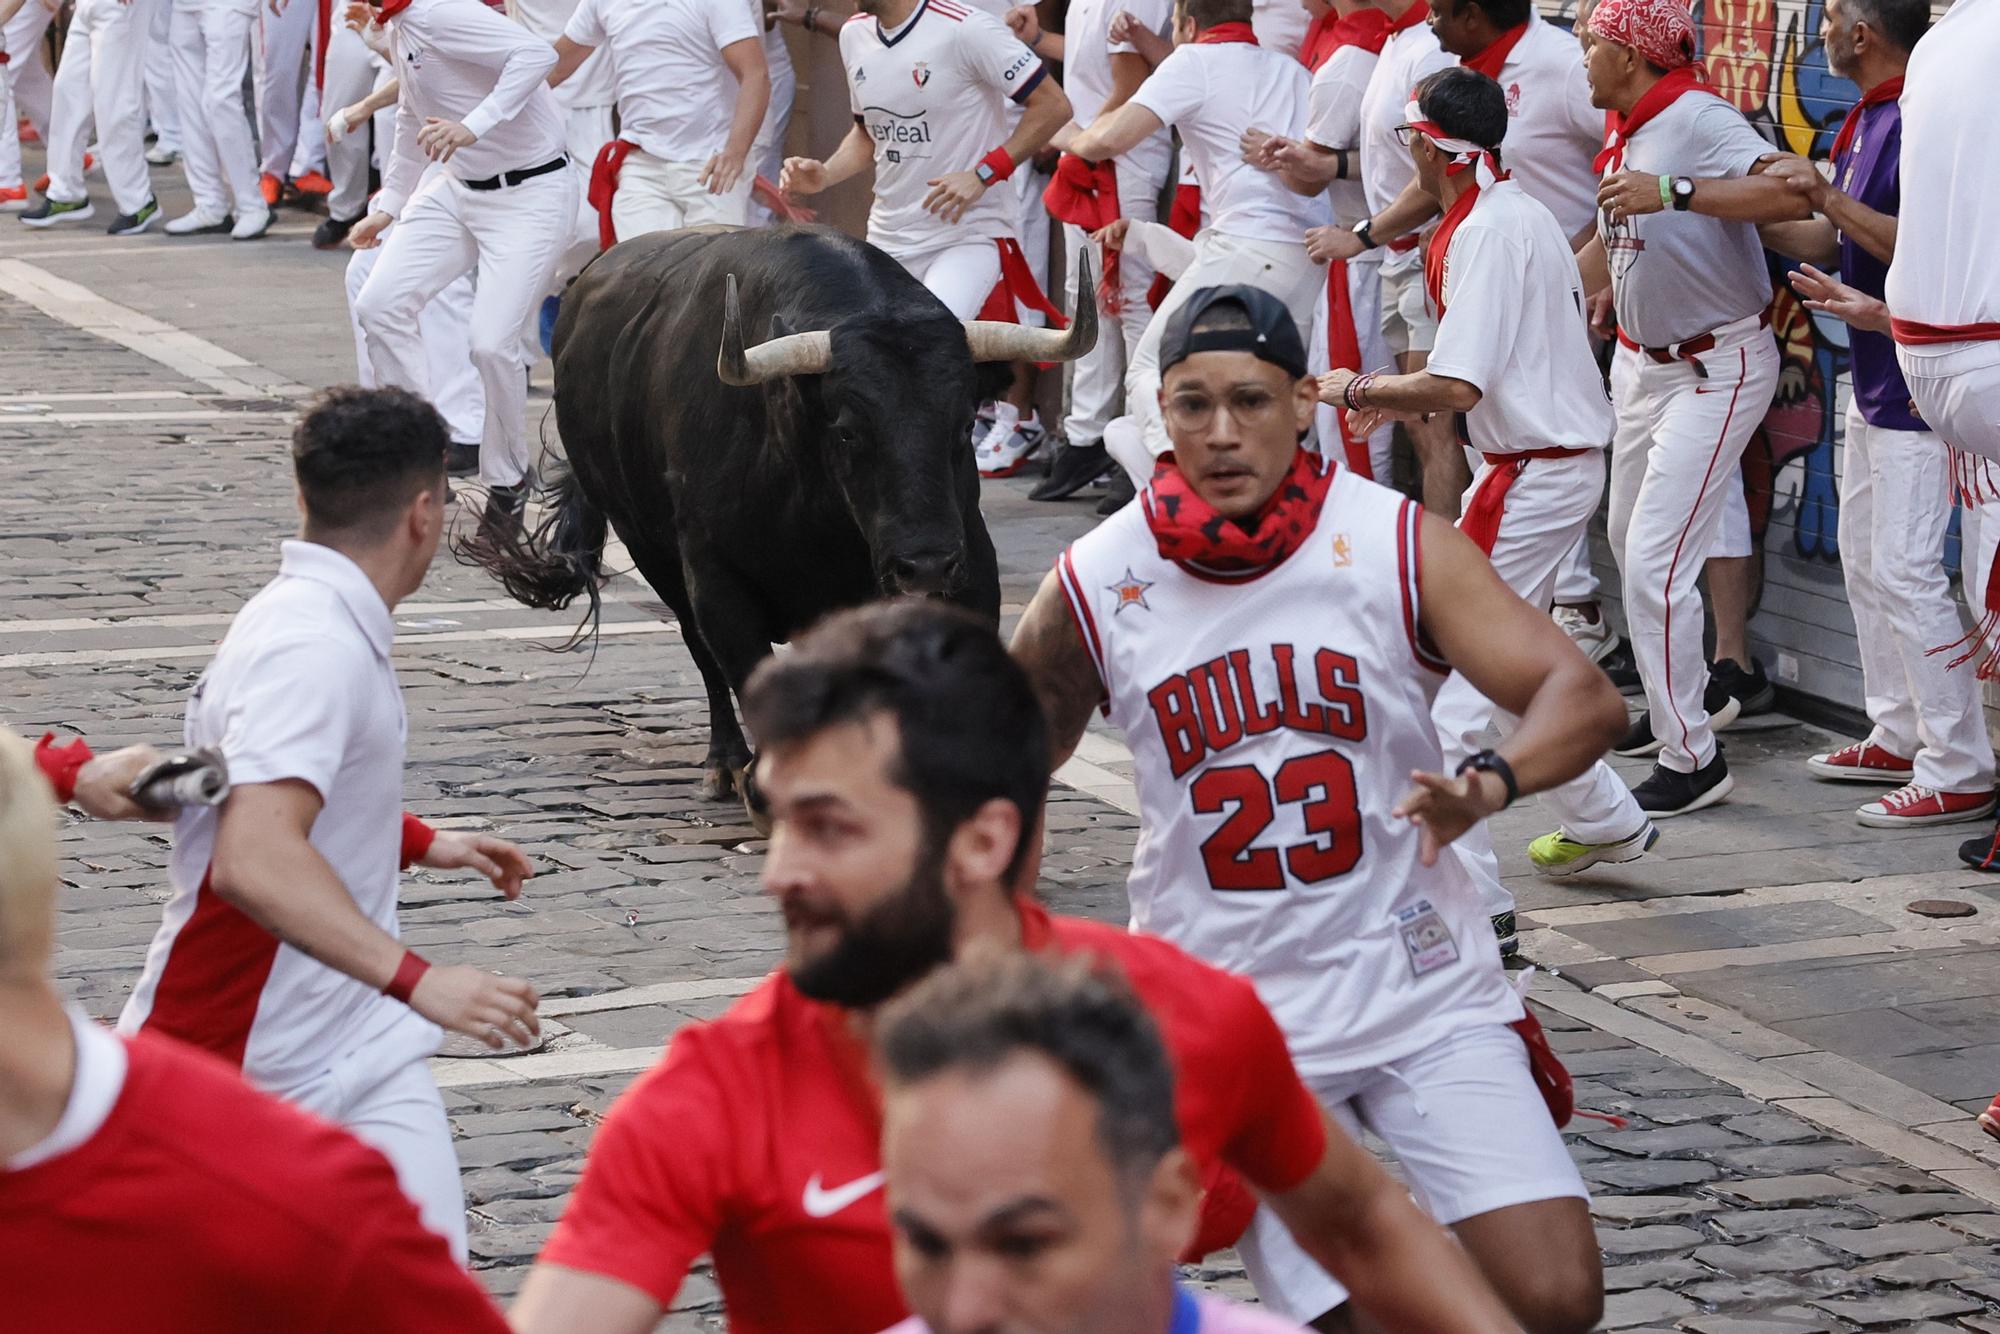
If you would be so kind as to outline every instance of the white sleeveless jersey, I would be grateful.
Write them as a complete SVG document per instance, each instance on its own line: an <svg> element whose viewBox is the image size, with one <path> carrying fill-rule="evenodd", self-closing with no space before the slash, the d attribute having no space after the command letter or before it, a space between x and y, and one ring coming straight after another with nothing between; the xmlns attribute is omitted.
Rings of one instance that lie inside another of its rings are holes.
<svg viewBox="0 0 2000 1334"><path fill-rule="evenodd" d="M1287 1033L1294 1060L1308 1076L1381 1066L1473 1023L1517 1021L1524 1010L1503 976L1492 930L1458 858L1448 849L1432 869L1420 866L1418 829L1390 813L1417 771L1443 767L1430 706L1447 666L1419 640L1417 504L1345 470L1336 471L1316 528L1284 563L1248 580L1227 581L1160 557L1140 504L1131 504L1065 551L1057 566L1068 604L1105 685L1109 717L1124 732L1134 757L1142 825L1129 882L1133 927L1163 936L1210 963L1249 976Z"/></svg>

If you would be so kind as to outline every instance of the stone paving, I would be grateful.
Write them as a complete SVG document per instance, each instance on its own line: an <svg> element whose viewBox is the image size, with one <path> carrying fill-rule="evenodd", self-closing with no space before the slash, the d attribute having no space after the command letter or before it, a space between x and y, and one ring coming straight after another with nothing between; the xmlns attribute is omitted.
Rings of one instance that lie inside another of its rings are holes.
<svg viewBox="0 0 2000 1334"><path fill-rule="evenodd" d="M1587 1108L1630 1118L1625 1130L1579 1118L1567 1139L1593 1190L1608 1271L1607 1328L1695 1331L2000 1328L2000 1157L1964 1115L2000 1082L1981 1006L2000 992L2000 907L1988 882L1950 858L1962 831L1887 836L1855 827L1848 811L1868 794L1810 783L1799 761L1828 737L1802 725L1768 725L1726 737L1741 786L1728 806L1669 826L1656 856L1615 873L1551 884L1529 876L1520 848L1543 827L1531 803L1495 822L1504 865L1521 900L1536 998ZM465 1168L475 1266L494 1292L509 1293L563 1205L598 1117L677 1025L718 1012L775 962L781 934L755 883L762 845L732 809L699 799L702 697L675 630L636 581L616 582L594 653L556 653L573 621L513 606L481 575L441 559L419 597L399 610L397 663L412 717L407 805L441 824L493 829L524 842L542 870L514 906L459 879L418 873L405 882L405 934L434 956L528 975L548 998L548 1043L532 1056L438 1061ZM334 256L314 255L296 235L251 246L15 233L0 217L0 650L0 723L31 735L60 723L105 744L172 737L185 693L234 609L267 578L293 521L284 445L295 384L326 384L352 374ZM66 992L103 1018L116 1014L158 915L166 841L156 829L69 824L59 973ZM1133 832L1128 771L1115 738L1093 734L1053 801L1042 891L1057 909L1117 921ZM1061 542L1091 523L1087 505L1031 506L1012 483L988 487L987 508L1016 610ZM698 1273L663 1329L720 1328L714 1284ZM1911 916L1910 900L1962 898L1980 911L1956 924ZM1200 1278L1236 1290L1242 1274L1224 1254Z"/></svg>

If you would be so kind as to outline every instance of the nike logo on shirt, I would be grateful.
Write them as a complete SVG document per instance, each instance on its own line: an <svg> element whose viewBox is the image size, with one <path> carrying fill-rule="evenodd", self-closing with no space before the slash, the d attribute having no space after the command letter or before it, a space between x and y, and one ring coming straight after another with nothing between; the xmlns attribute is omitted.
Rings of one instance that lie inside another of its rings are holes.
<svg viewBox="0 0 2000 1334"><path fill-rule="evenodd" d="M816 1172L806 1185L803 1198L803 1209L812 1218L827 1218L842 1211L877 1190L885 1183L885 1173L878 1171L831 1189L822 1188L820 1175Z"/></svg>

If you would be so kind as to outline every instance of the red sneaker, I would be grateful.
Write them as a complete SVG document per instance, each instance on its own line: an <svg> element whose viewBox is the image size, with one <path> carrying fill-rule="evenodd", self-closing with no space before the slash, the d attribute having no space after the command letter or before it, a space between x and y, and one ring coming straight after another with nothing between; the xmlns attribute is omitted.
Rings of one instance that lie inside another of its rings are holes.
<svg viewBox="0 0 2000 1334"><path fill-rule="evenodd" d="M1868 742L1851 744L1828 753L1814 755L1807 760L1808 770L1817 777L1835 781L1907 784L1913 779L1913 761Z"/></svg>
<svg viewBox="0 0 2000 1334"><path fill-rule="evenodd" d="M25 210L27 203L27 189L23 186L0 187L0 212L19 212Z"/></svg>
<svg viewBox="0 0 2000 1334"><path fill-rule="evenodd" d="M33 186L34 192L46 195L51 178L47 172L38 177ZM88 153L84 154L84 172L88 173L93 170L96 165L94 155Z"/></svg>
<svg viewBox="0 0 2000 1334"><path fill-rule="evenodd" d="M1977 1121L1981 1129L1990 1136L2000 1140L2000 1094L1996 1094L1988 1109L1977 1117Z"/></svg>
<svg viewBox="0 0 2000 1334"><path fill-rule="evenodd" d="M331 193L334 187L330 179L317 171L310 171L293 179L292 184L300 194L324 196Z"/></svg>
<svg viewBox="0 0 2000 1334"><path fill-rule="evenodd" d="M282 193L282 183L276 175L264 173L259 176L259 187L260 193L267 207L277 207Z"/></svg>
<svg viewBox="0 0 2000 1334"><path fill-rule="evenodd" d="M1948 793L1913 783L1899 788L1856 810L1857 819L1864 826L1880 828L1899 828L1974 821L1989 818L1995 810L1995 798L1992 790L1964 793Z"/></svg>
<svg viewBox="0 0 2000 1334"><path fill-rule="evenodd" d="M18 118L17 128L18 140L22 144L42 142L40 136L34 125L26 116Z"/></svg>

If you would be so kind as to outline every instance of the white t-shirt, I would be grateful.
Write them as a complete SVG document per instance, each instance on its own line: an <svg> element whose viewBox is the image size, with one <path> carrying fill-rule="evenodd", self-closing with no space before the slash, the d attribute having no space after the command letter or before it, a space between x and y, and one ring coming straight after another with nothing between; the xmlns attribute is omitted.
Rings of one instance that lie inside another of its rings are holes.
<svg viewBox="0 0 2000 1334"><path fill-rule="evenodd" d="M1902 129L1899 242L1886 281L1886 301L1894 316L1922 323L1954 326L2000 321L2000 267L1993 262L1993 235L2000 212L2000 166L1983 93L1994 76L1996 51L2000 49L2000 5L1991 0L1957 0L1913 50L1901 99Z"/></svg>
<svg viewBox="0 0 2000 1334"><path fill-rule="evenodd" d="M1311 78L1306 138L1321 147L1349 150L1349 178L1331 181L1326 192L1338 224L1349 227L1370 214L1360 173L1363 163L1360 155L1362 104L1379 56L1359 45L1345 45L1337 49ZM1367 262L1379 262L1380 251L1367 251L1357 258Z"/></svg>
<svg viewBox="0 0 2000 1334"><path fill-rule="evenodd" d="M1263 47L1291 58L1296 59L1312 19L1299 0L1254 0L1252 23L1255 34Z"/></svg>
<svg viewBox="0 0 2000 1334"><path fill-rule="evenodd" d="M609 55L600 50L586 58L573 74L553 91L559 103L566 108L599 108L613 105L616 101ZM552 45L562 36L579 0L510 0L509 13L533 34Z"/></svg>
<svg viewBox="0 0 2000 1334"><path fill-rule="evenodd" d="M1629 338L1645 346L1663 346L1687 340L1763 311L1772 299L1772 285L1756 226L1685 211L1665 210L1633 217L1613 227L1600 212L1597 225L1605 241L1618 324ZM1681 175L1698 179L1735 178L1746 175L1759 157L1773 150L1732 104L1706 92L1684 94L1640 128L1627 145L1621 169L1657 175Z"/></svg>
<svg viewBox="0 0 2000 1334"><path fill-rule="evenodd" d="M1023 101L1046 74L1046 67L1002 22L952 0L923 0L901 28L885 34L875 18L859 14L844 25L838 39L853 111L875 143L875 177L867 240L897 257L924 254L973 239L1015 237L1019 204L1013 190L991 189L954 224L924 209L931 181L947 173L970 170L1010 135L1007 103Z"/></svg>
<svg viewBox="0 0 2000 1334"><path fill-rule="evenodd" d="M360 567L328 546L288 540L278 576L240 610L186 705L185 745L220 749L235 786L295 780L309 784L324 802L309 837L369 922L398 936L397 904L406 723L403 700L390 658L394 630L388 607ZM281 1095L324 1073L337 1058L369 1046L384 1061L398 1050L413 1060L436 1050L440 1030L400 1003L280 942L216 896L207 883L219 818L216 808L185 808L175 822L168 871L171 893L140 979L119 1020L119 1032L160 1031L240 1060L246 1079Z"/></svg>
<svg viewBox="0 0 2000 1334"><path fill-rule="evenodd" d="M1305 132L1310 78L1300 62L1253 44L1236 42L1177 46L1133 95L1132 102L1149 110L1177 131L1201 184L1210 227L1229 236L1303 244L1303 232L1328 220L1325 201L1295 194L1274 174L1243 162L1240 141L1244 129L1254 127L1295 140Z"/></svg>
<svg viewBox="0 0 2000 1334"><path fill-rule="evenodd" d="M1114 87L1110 59L1113 54L1136 54L1134 47L1125 43L1113 44L1108 41L1109 24L1120 10L1131 13L1152 31L1165 35L1171 26L1174 0L1072 0L1065 21L1063 87L1072 104L1072 118L1079 127L1087 127L1101 112ZM1172 156L1171 136L1163 129L1116 159L1120 171L1135 171L1154 184L1164 183Z"/></svg>
<svg viewBox="0 0 2000 1334"><path fill-rule="evenodd" d="M1409 148L1401 143L1395 131L1403 123L1411 90L1428 74L1453 66L1457 61L1442 50L1428 24L1418 23L1388 38L1369 80L1361 112L1362 183L1370 217L1389 206L1414 177L1415 169ZM1419 251L1413 248L1399 253L1384 247L1381 252L1384 274L1404 272L1419 262Z"/></svg>
<svg viewBox="0 0 2000 1334"><path fill-rule="evenodd" d="M720 53L726 47L743 40L762 42L764 35L744 4L722 0L581 0L564 33L575 43L605 48L611 57L621 136L655 159L703 163L725 146L733 114L736 83Z"/></svg>
<svg viewBox="0 0 2000 1334"><path fill-rule="evenodd" d="M1471 443L1483 453L1504 453L1549 448L1598 448L1610 438L1613 412L1590 346L1581 280L1567 237L1551 211L1510 178L1485 188L1449 238L1443 284L1444 309L1427 369L1433 374L1466 381L1480 390L1483 398L1466 414Z"/></svg>
<svg viewBox="0 0 2000 1334"><path fill-rule="evenodd" d="M1525 192L1548 207L1567 235L1573 237L1593 224L1599 178L1593 163L1603 141L1604 113L1591 105L1588 81L1577 40L1570 33L1531 15L1528 27L1502 64L1498 80L1506 97L1510 123L1501 147L1503 164Z"/></svg>

